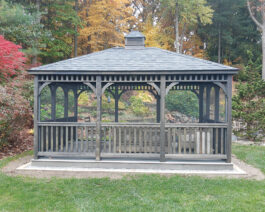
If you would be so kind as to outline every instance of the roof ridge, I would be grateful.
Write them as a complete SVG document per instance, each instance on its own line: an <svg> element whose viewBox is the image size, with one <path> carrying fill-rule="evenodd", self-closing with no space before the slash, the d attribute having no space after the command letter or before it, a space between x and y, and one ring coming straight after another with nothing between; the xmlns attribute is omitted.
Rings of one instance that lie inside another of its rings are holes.
<svg viewBox="0 0 265 212"><path fill-rule="evenodd" d="M145 47L148 48L152 48L158 50L163 51L169 54L176 55L183 57L189 58L193 60L197 60L207 64L211 64L216 65L220 67L226 67L232 69L230 68L238 69L236 68L222 64L208 60L207 60L193 56L179 53L163 49L155 47Z"/></svg>

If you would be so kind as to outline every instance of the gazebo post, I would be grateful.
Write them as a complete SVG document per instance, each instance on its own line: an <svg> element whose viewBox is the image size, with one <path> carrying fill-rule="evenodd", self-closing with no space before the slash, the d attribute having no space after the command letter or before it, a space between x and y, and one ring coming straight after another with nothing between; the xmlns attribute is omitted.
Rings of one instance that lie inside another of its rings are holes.
<svg viewBox="0 0 265 212"><path fill-rule="evenodd" d="M164 162L165 160L165 105L166 87L165 76L163 75L161 76L160 87L160 162Z"/></svg>
<svg viewBox="0 0 265 212"><path fill-rule="evenodd" d="M209 121L210 117L210 102L211 90L211 86L207 85L206 90L206 113L205 117L207 122Z"/></svg>
<svg viewBox="0 0 265 212"><path fill-rule="evenodd" d="M34 159L37 159L38 157L38 147L39 149L38 140L39 137L38 132L38 127L37 123L39 120L39 108L40 103L39 98L40 100L39 93L39 87L38 76L35 76L34 79Z"/></svg>
<svg viewBox="0 0 265 212"><path fill-rule="evenodd" d="M232 132L232 75L228 75L227 83L226 87L227 85L227 121L228 125L227 130L227 137L226 152L227 158L226 162L229 163L231 163L231 150Z"/></svg>
<svg viewBox="0 0 265 212"><path fill-rule="evenodd" d="M219 108L220 98L219 100L220 96L219 94L220 92L220 88L217 86L215 86L215 114L214 116L216 124L218 121L219 123Z"/></svg>
<svg viewBox="0 0 265 212"><path fill-rule="evenodd" d="M115 92L114 96L115 102L115 122L118 122L118 107L119 97L118 90L118 86L115 86Z"/></svg>
<svg viewBox="0 0 265 212"><path fill-rule="evenodd" d="M99 161L100 159L100 150L101 132L101 111L102 93L102 89L101 76L97 76L96 79L96 88L97 106L97 111L96 128L96 152L95 150L96 156L96 160Z"/></svg>
<svg viewBox="0 0 265 212"><path fill-rule="evenodd" d="M76 122L78 122L78 97L77 88L76 87L73 89L74 93L74 117Z"/></svg>
<svg viewBox="0 0 265 212"><path fill-rule="evenodd" d="M203 108L204 104L203 100L204 86L202 85L200 85L199 90L199 123L202 123L203 121L203 116L204 116L203 112Z"/></svg>

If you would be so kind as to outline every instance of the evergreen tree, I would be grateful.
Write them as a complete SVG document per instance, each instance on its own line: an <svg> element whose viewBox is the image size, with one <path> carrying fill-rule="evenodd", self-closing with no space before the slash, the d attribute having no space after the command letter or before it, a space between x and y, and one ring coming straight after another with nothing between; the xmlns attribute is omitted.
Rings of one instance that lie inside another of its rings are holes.
<svg viewBox="0 0 265 212"><path fill-rule="evenodd" d="M222 63L229 64L227 65L242 63L246 65L248 59L248 55L247 51L251 51L255 57L259 57L261 50L258 43L260 42L260 37L259 33L256 28L255 24L249 19L245 0L209 0L209 3L214 10L213 23L210 25L205 26L199 25L197 33L206 45L206 51L207 55L210 60Z"/></svg>

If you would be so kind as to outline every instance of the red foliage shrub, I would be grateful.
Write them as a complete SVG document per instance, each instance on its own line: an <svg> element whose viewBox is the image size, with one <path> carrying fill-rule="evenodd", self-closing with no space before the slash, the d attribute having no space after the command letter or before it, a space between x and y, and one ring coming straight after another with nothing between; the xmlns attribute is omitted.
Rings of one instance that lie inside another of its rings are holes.
<svg viewBox="0 0 265 212"><path fill-rule="evenodd" d="M10 77L16 75L18 70L23 70L26 60L24 53L23 53L18 50L22 47L9 41L5 40L3 36L0 35L0 80L5 80Z"/></svg>

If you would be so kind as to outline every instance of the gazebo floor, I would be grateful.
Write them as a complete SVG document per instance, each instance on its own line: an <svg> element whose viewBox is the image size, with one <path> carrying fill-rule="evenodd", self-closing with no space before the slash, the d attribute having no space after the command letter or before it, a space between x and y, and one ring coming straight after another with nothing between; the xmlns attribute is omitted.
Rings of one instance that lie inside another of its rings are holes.
<svg viewBox="0 0 265 212"><path fill-rule="evenodd" d="M197 170L206 171L222 171L220 170L228 171L232 171L234 168L232 163L227 163L221 160L203 161L174 161L160 162L157 160L129 160L107 159L103 159L99 161L94 160L90 159L85 160L53 159L33 159L30 165L32 169L36 168L36 169L40 168L44 169L51 168L64 168L69 169L74 168L85 169L89 169L124 170L122 169L131 170L143 170L147 171L154 170L180 170L199 171Z"/></svg>

